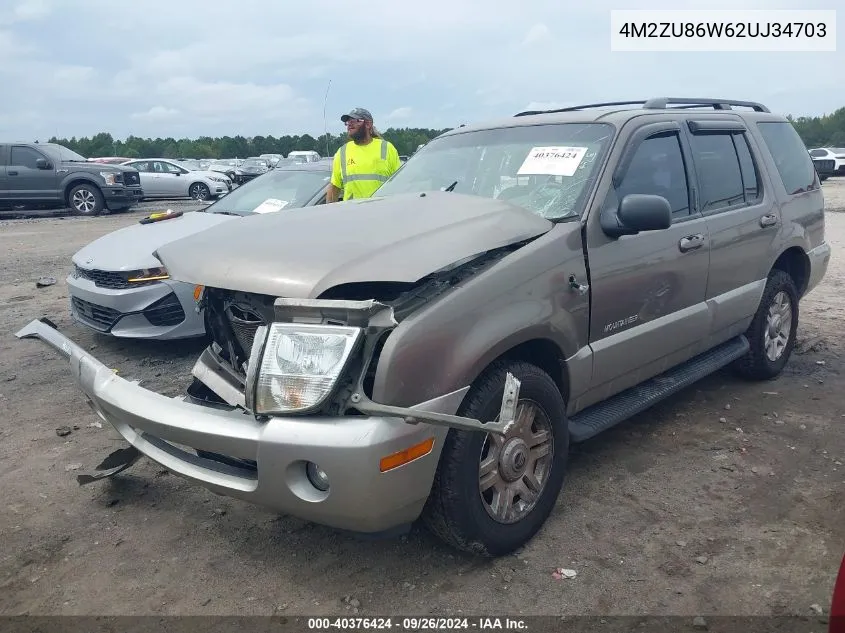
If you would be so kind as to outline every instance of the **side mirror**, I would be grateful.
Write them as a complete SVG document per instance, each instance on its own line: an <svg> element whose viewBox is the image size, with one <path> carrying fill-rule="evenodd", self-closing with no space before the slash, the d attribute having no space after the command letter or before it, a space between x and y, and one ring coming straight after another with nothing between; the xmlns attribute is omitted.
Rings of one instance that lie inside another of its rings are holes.
<svg viewBox="0 0 845 633"><path fill-rule="evenodd" d="M46 159L42 158L38 158L36 161L36 167L43 170L50 169L51 165L50 164Z"/></svg>
<svg viewBox="0 0 845 633"><path fill-rule="evenodd" d="M670 228L672 219L672 213L671 206L667 199L661 196L645 194L629 194L622 199L617 210L607 208L601 217L601 225L603 230L608 236L616 238L625 235L632 235L644 231L660 230Z"/></svg>

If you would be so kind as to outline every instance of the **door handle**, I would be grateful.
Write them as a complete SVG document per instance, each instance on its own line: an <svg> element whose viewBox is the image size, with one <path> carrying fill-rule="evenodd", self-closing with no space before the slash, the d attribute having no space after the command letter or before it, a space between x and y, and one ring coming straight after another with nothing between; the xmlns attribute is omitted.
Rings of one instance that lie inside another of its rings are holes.
<svg viewBox="0 0 845 633"><path fill-rule="evenodd" d="M700 234L687 236L681 239L679 243L679 248L681 252L686 252L694 250L701 247L704 242L704 237Z"/></svg>
<svg viewBox="0 0 845 633"><path fill-rule="evenodd" d="M776 215L772 214L768 214L760 217L760 223L761 227L768 227L777 224L778 220Z"/></svg>
<svg viewBox="0 0 845 633"><path fill-rule="evenodd" d="M14 176L18 175L18 171L7 171L7 174L10 176Z"/></svg>

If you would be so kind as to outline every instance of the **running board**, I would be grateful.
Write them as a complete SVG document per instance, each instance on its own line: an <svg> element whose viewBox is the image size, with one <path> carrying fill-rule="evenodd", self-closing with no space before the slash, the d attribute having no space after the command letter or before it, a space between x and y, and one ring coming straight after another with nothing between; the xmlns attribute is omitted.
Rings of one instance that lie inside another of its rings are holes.
<svg viewBox="0 0 845 633"><path fill-rule="evenodd" d="M738 359L747 353L750 347L749 343L745 336L741 335L640 384L630 388L602 402L593 405L573 416L569 419L570 440L574 443L584 441L628 419L689 386Z"/></svg>

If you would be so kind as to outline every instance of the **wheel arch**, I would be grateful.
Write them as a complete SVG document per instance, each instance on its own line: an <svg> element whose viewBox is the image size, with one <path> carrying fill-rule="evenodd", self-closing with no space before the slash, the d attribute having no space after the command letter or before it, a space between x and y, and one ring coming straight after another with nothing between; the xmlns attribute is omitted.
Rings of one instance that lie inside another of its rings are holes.
<svg viewBox="0 0 845 633"><path fill-rule="evenodd" d="M70 193L76 186L84 184L93 186L102 194L102 190L98 184L91 178L77 175L68 180L64 185L63 190L63 201L66 206L70 206Z"/></svg>
<svg viewBox="0 0 845 633"><path fill-rule="evenodd" d="M771 270L780 270L788 274L792 279L795 284L799 297L803 297L807 289L809 282L811 270L810 260L803 248L799 246L791 246L781 253L772 265Z"/></svg>

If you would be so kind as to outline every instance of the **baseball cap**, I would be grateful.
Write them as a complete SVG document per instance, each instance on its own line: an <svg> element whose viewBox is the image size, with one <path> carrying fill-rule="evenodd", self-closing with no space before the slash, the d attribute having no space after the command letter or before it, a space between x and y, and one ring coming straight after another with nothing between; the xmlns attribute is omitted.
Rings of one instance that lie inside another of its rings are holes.
<svg viewBox="0 0 845 633"><path fill-rule="evenodd" d="M350 119L361 119L366 120L372 122L373 118L372 114L366 109L358 107L357 108L353 108L350 112L341 116L341 121L344 123Z"/></svg>

